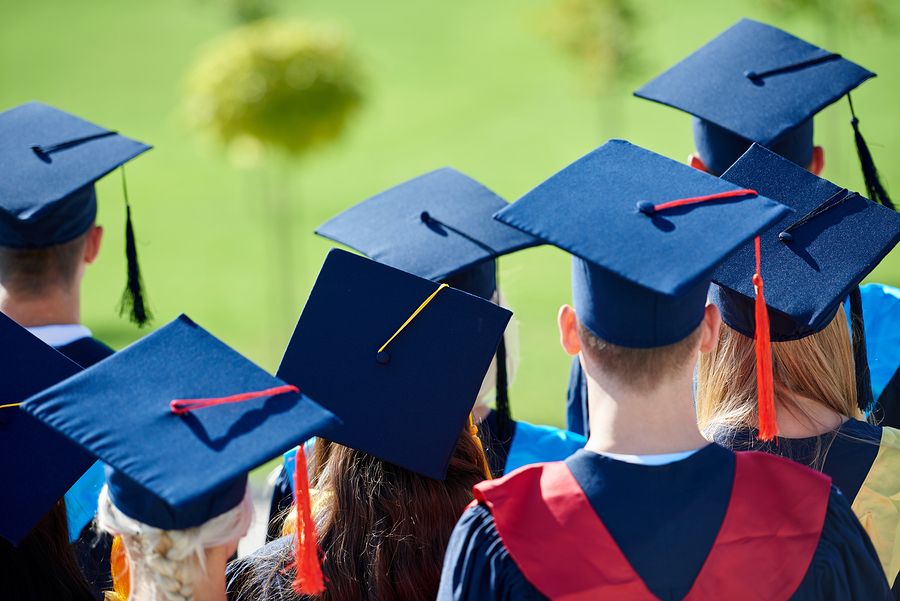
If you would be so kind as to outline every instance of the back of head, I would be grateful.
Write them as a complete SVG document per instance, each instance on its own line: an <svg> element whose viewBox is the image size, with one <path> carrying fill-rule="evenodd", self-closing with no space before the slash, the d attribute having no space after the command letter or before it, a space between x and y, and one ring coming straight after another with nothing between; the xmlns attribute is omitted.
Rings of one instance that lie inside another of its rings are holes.
<svg viewBox="0 0 900 601"><path fill-rule="evenodd" d="M52 246L37 248L17 248L0 246L0 285L7 293L20 299L38 298L49 290L59 289L66 290L76 283L78 271L83 259L88 234L87 232L70 241Z"/></svg>
<svg viewBox="0 0 900 601"><path fill-rule="evenodd" d="M112 597L122 601L129 599L152 599L162 601L187 601L193 598L193 589L206 577L206 550L236 544L246 533L252 520L253 508L249 490L238 506L196 527L183 530L165 530L147 525L126 515L115 506L105 486L99 499L97 520L99 528L115 536L116 540L113 550L113 578L115 593ZM116 553L118 548L124 549L124 559Z"/></svg>
<svg viewBox="0 0 900 601"><path fill-rule="evenodd" d="M16 547L0 537L0 580L4 599L14 599L18 601L43 601L49 599L64 601L90 601L93 597L89 587L79 568L72 548L69 542L65 503L61 500Z"/></svg>
<svg viewBox="0 0 900 601"><path fill-rule="evenodd" d="M710 174L720 176L746 152L754 142L706 120L694 117L692 123L695 146L700 157ZM813 136L814 130L812 117L782 135L774 141L765 145L768 149L806 169L812 161L814 145Z"/></svg>
<svg viewBox="0 0 900 601"><path fill-rule="evenodd" d="M686 337L672 344L648 348L630 348L613 344L600 338L579 322L578 332L586 362L586 370L591 377L598 381L608 380L638 392L650 390L660 382L693 364L696 360L699 345L700 331L699 327Z"/></svg>
<svg viewBox="0 0 900 601"><path fill-rule="evenodd" d="M792 399L797 396L812 400L844 416L855 418L862 417L857 405L853 355L847 321L843 310L839 310L833 320L823 330L797 340L772 343L775 398L779 410L786 410L799 420L809 419L802 407ZM723 324L720 329L718 342L712 352L701 354L698 374L696 402L698 419L702 431L711 438L731 430L753 428L757 425L757 405L756 362L754 340Z"/></svg>
<svg viewBox="0 0 900 601"><path fill-rule="evenodd" d="M473 499L473 486L485 478L485 456L475 437L467 426L460 435L444 480L429 478L352 448L318 439L312 464L317 471L312 483L318 492L314 509L320 545L324 555L323 568L327 590L316 599L328 600L361 599L432 600L437 594L444 554L453 528L466 507ZM271 567L276 574L294 561L288 548ZM285 534L292 532L295 522L292 515L285 521ZM278 591L284 598L292 598L287 591Z"/></svg>

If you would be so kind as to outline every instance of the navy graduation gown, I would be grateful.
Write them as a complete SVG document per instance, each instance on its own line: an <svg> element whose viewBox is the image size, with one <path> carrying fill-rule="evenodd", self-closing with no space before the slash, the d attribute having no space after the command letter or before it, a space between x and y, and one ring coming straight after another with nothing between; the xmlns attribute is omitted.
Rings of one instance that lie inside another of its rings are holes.
<svg viewBox="0 0 900 601"><path fill-rule="evenodd" d="M84 337L62 346L54 347L61 353L82 367L87 368L114 354L114 350L109 347L102 342L92 337Z"/></svg>
<svg viewBox="0 0 900 601"><path fill-rule="evenodd" d="M103 599L103 591L112 590L112 582L110 574L110 555L112 543L112 537L106 533L95 531L89 523L82 531L79 537L74 544L74 548L77 560L98 601ZM95 338L89 337L84 337L62 346L54 348L83 368L88 368L114 354L114 350Z"/></svg>
<svg viewBox="0 0 900 601"><path fill-rule="evenodd" d="M638 596L614 598L655 599L674 601L686 598L706 562L715 555L712 549L729 510L735 467L735 455L716 445L709 445L686 460L662 466L628 465L583 450L564 462L589 504L590 518L605 526L615 549L624 557L625 566L631 568L643 590ZM825 483L821 532L794 590L784 592L783 599L885 599L889 594L875 553L844 498L833 489L829 494ZM492 511L482 504L467 511L454 531L447 552L438 599L547 599L526 577L499 533ZM589 557L594 540L571 545ZM553 533L534 532L534 541L553 540ZM719 579L730 582L730 574ZM521 529L530 527L523 519ZM780 546L772 554L780 556ZM702 578L711 582L709 573ZM554 557L552 549L545 557Z"/></svg>

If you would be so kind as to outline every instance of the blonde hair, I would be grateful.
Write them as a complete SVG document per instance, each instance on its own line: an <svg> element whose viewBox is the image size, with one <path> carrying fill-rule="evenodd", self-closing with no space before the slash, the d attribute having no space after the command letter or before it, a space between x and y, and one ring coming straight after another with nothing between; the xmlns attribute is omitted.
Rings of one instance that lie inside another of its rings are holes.
<svg viewBox="0 0 900 601"><path fill-rule="evenodd" d="M99 497L97 523L99 528L120 539L125 553L125 566L119 566L118 573L128 576L129 584L115 583L116 593L106 596L121 601L133 598L169 601L188 601L193 598L193 587L199 576L205 574L206 549L234 543L246 534L252 521L253 513L252 499L248 489L239 505L199 526L183 530L164 530L144 524L122 513L113 503L105 485Z"/></svg>
<svg viewBox="0 0 900 601"><path fill-rule="evenodd" d="M844 416L857 419L863 417L858 407L853 354L847 320L841 307L831 322L821 331L798 340L772 343L775 402L778 410L785 410L802 419L812 419L794 399L795 395L812 400ZM755 341L723 323L715 349L708 353L701 353L698 373L696 403L698 422L702 431L710 439L738 430L756 427L758 418L756 374Z"/></svg>

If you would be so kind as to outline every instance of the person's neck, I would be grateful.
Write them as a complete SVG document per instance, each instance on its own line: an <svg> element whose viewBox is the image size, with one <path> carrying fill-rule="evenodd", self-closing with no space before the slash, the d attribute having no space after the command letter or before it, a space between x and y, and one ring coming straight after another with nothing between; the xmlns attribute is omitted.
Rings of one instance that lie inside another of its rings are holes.
<svg viewBox="0 0 900 601"><path fill-rule="evenodd" d="M850 418L832 409L817 401L795 394L791 394L789 403L777 403L776 414L779 436L783 438L807 438L822 435L837 429Z"/></svg>
<svg viewBox="0 0 900 601"><path fill-rule="evenodd" d="M14 294L0 285L0 310L22 326L29 327L62 324L80 324L80 292L77 286L70 289L58 287L50 288L37 295L22 296Z"/></svg>
<svg viewBox="0 0 900 601"><path fill-rule="evenodd" d="M596 377L586 368L588 388L590 435L585 448L592 451L637 455L649 455L681 452L699 449L709 444L701 434L697 425L692 396L692 372L689 370L655 382L653 387L645 390L636 388L609 378Z"/></svg>

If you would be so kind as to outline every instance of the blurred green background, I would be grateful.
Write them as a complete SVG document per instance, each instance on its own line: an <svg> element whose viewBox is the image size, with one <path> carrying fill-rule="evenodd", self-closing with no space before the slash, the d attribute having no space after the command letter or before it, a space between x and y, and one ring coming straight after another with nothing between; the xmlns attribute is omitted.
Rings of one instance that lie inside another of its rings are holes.
<svg viewBox="0 0 900 601"><path fill-rule="evenodd" d="M853 95L863 129L887 185L900 198L900 123L896 111L900 80L900 39L895 33L896 8L871 0L851 3L876 12L855 20L831 9L843 2L656 1L606 2L631 6L625 24L611 26L623 54L596 71L607 79L590 82L584 65L565 53L546 32L550 0L457 0L450 2L324 0L272 3L279 16L331 21L344 29L363 67L365 102L340 141L288 165L290 176L269 168L239 169L216 147L199 142L185 119L184 98L188 69L214 38L237 25L233 0L155 0L151 2L35 0L0 4L0 109L38 99L155 145L155 149L128 166L129 188L146 284L158 326L184 312L267 368L275 368L329 243L315 237L311 230L336 212L403 180L446 164L462 170L512 200L610 136L623 137L682 161L691 150L689 118L679 112L630 97L630 90L678 60L742 16L771 22L855 60L880 75ZM516 417L562 425L569 360L557 344L556 309L569 300L569 263L562 251L537 247L502 260L502 285L519 322L522 361L510 395ZM99 183L100 223L106 227L103 253L87 273L82 318L97 336L120 348L142 333L117 315L116 307L124 282L123 237L124 211L117 173ZM826 110L817 122L817 142L826 146L826 176L853 189L861 189L846 100ZM293 207L294 244L291 273L278 273L267 246L271 241L262 190L283 185ZM872 279L900 286L900 255L896 251L874 272ZM278 307L274 285L291 291L297 305L290 316ZM801 6L797 12L779 11L778 4Z"/></svg>

